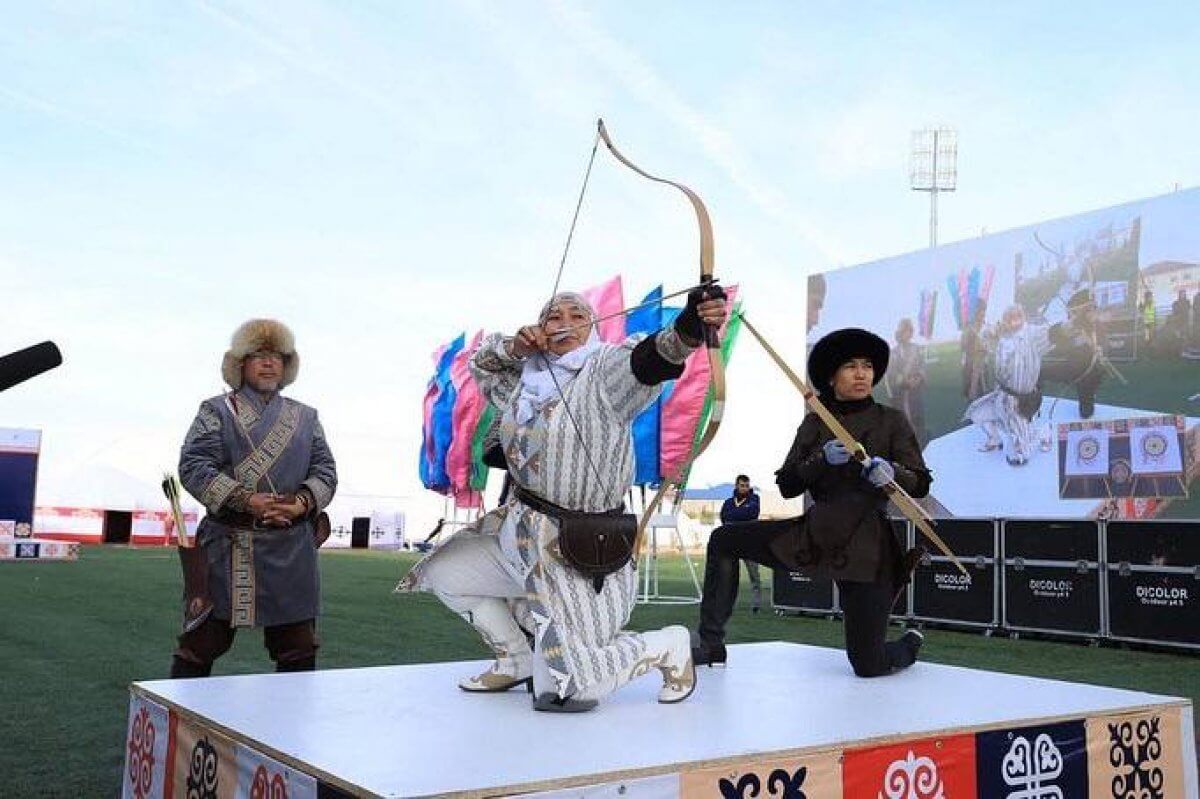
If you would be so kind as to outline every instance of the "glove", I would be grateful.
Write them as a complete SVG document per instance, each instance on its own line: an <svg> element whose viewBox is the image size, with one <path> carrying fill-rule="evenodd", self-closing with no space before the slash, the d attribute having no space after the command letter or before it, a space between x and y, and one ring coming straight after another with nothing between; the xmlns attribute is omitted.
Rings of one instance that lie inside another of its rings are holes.
<svg viewBox="0 0 1200 799"><path fill-rule="evenodd" d="M834 466L839 466L848 463L851 458L851 452L839 439L832 439L823 445L823 451L824 457L827 463Z"/></svg>
<svg viewBox="0 0 1200 799"><path fill-rule="evenodd" d="M714 283L696 288L689 292L686 306L676 319L674 325L676 332L686 339L693 341L705 341L706 337L705 330L706 326L701 320L697 309L698 305L705 301L717 299L726 300L727 295L721 286Z"/></svg>
<svg viewBox="0 0 1200 799"><path fill-rule="evenodd" d="M863 468L863 477L876 487L881 487L895 479L895 470L891 463L882 458L876 456L871 458L867 465Z"/></svg>

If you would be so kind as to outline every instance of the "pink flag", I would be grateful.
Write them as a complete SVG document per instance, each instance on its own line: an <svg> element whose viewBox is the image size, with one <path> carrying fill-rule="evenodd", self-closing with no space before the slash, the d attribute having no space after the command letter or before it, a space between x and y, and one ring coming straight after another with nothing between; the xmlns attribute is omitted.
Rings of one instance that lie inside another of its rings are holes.
<svg viewBox="0 0 1200 799"><path fill-rule="evenodd" d="M626 336L625 315L620 313L624 308L623 293L621 277L617 275L609 281L581 292L592 306L598 318L611 317L600 322L598 326L600 338L605 342L614 343L624 340Z"/></svg>
<svg viewBox="0 0 1200 799"><path fill-rule="evenodd" d="M434 451L432 432L433 428L432 415L433 407L439 393L436 376L430 380L423 402L424 462L433 463ZM449 344L443 344L436 349L432 356L435 372Z"/></svg>
<svg viewBox="0 0 1200 799"><path fill-rule="evenodd" d="M470 490L472 440L475 427L486 403L469 369L469 361L478 348L482 340L482 331L479 331L468 345L457 354L451 364L450 371L451 380L456 392L455 404L452 411L452 436L446 458L446 469L457 505L463 506L459 501L460 495L477 493Z"/></svg>
<svg viewBox="0 0 1200 799"><path fill-rule="evenodd" d="M989 263L986 268L983 283L980 294L981 299L986 303L989 299L995 272L995 268L994 264Z"/></svg>
<svg viewBox="0 0 1200 799"><path fill-rule="evenodd" d="M660 472L664 479L673 480L683 477L679 472L689 459L710 383L710 364L707 349L703 346L688 356L683 374L677 379L669 396L663 403L661 415ZM732 310L737 292L737 285L726 288L728 307ZM725 331L724 325L721 329L722 336Z"/></svg>

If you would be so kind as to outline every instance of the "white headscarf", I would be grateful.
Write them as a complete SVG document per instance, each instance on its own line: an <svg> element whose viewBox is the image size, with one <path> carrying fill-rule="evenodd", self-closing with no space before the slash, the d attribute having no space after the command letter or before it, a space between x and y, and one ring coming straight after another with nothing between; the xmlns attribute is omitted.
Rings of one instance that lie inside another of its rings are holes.
<svg viewBox="0 0 1200 799"><path fill-rule="evenodd" d="M595 313L589 302L580 294L573 292L562 292L555 295L543 308L539 317L539 324L543 324L555 306L563 302L571 302L585 309L593 322L586 340L580 347L561 356L546 352L535 353L528 358L523 367L515 417L518 424L527 424L546 403L558 397L575 378L588 361L600 348L602 343L594 323Z"/></svg>

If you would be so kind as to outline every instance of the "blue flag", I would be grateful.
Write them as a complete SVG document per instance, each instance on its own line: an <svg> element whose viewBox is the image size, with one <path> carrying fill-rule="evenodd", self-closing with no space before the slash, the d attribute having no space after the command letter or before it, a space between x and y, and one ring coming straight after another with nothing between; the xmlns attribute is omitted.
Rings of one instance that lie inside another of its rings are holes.
<svg viewBox="0 0 1200 799"><path fill-rule="evenodd" d="M460 335L449 344L439 359L431 385L435 393L431 415L425 430L419 465L420 476L424 486L443 493L450 490L450 480L446 470L446 458L453 433L452 415L457 393L451 379L450 367L455 357L465 346L465 333Z"/></svg>
<svg viewBox="0 0 1200 799"><path fill-rule="evenodd" d="M634 485L658 485L661 481L659 470L659 450L661 399L656 399L633 422L632 430L635 461ZM662 289L661 285L648 293L641 303L645 305L627 315L626 330L628 334L643 333L650 335L662 328L661 305Z"/></svg>

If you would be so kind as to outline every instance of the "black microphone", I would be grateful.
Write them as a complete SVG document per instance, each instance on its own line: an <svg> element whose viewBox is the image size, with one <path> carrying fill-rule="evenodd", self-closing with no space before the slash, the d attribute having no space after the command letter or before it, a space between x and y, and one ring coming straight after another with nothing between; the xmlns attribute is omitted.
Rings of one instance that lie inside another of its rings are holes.
<svg viewBox="0 0 1200 799"><path fill-rule="evenodd" d="M0 357L0 392L62 364L62 355L57 346L52 341L46 341Z"/></svg>

